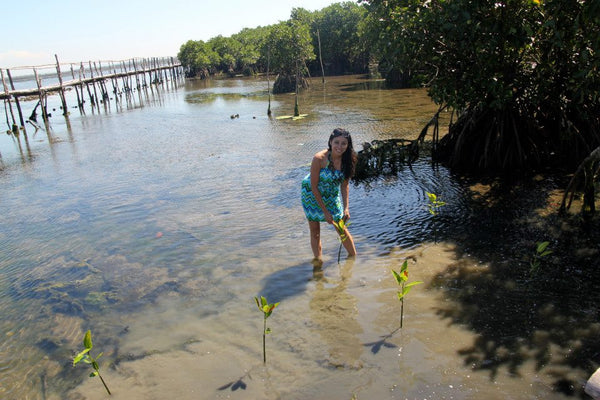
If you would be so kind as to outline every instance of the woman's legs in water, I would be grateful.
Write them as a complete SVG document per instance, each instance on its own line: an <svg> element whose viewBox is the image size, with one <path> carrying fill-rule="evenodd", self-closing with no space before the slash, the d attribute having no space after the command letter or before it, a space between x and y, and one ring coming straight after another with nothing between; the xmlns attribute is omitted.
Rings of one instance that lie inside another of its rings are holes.
<svg viewBox="0 0 600 400"><path fill-rule="evenodd" d="M322 248L320 236L320 222L314 221L308 221L310 230L310 242L314 257L313 261L317 261L322 262Z"/></svg>
<svg viewBox="0 0 600 400"><path fill-rule="evenodd" d="M311 247L313 252L314 257L313 261L322 262L322 247L320 235L320 223L315 221L309 221ZM342 242L344 247L348 253L349 256L352 257L356 256L356 250L353 238L347 228L345 228L346 239Z"/></svg>

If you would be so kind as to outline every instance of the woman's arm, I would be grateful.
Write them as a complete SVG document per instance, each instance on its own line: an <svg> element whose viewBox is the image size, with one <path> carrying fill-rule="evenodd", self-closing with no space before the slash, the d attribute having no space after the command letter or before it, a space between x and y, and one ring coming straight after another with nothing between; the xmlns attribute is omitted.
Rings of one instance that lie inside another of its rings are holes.
<svg viewBox="0 0 600 400"><path fill-rule="evenodd" d="M350 218L349 207L349 179L345 179L341 184L341 193L343 208L344 219L346 219L346 220Z"/></svg>
<svg viewBox="0 0 600 400"><path fill-rule="evenodd" d="M317 153L313 158L311 165L310 175L311 177L311 190L317 202L323 211L326 221L331 224L333 222L333 218L331 214L327 209L320 192L318 188L318 184L320 179L320 171L322 167L323 161L321 153Z"/></svg>

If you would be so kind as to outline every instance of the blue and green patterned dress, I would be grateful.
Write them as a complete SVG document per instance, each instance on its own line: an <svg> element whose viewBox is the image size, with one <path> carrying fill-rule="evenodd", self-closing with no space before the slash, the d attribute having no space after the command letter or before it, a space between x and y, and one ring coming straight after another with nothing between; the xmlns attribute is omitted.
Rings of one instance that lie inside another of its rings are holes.
<svg viewBox="0 0 600 400"><path fill-rule="evenodd" d="M340 189L340 186L344 179L344 175L342 171L327 167L321 169L318 187L320 193L328 211L332 214L334 221L339 221L343 216L343 208ZM306 216L309 221L315 221L324 222L325 219L323 211L317 202L313 193L311 192L310 173L302 180L301 191L301 195L302 203Z"/></svg>

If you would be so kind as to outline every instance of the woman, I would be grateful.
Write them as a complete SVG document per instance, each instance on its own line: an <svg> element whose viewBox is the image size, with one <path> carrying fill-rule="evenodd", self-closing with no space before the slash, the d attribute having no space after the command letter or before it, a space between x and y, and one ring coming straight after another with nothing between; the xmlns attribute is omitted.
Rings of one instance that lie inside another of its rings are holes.
<svg viewBox="0 0 600 400"><path fill-rule="evenodd" d="M354 174L357 157L353 147L351 136L348 131L338 128L333 131L328 142L328 148L315 154L312 161L310 172L302 181L302 204L309 224L311 245L314 256L313 263L317 266L322 265L322 251L320 235L320 222L326 222L330 224L339 223L340 220L347 221L350 217L348 200L349 186L349 181ZM349 256L356 256L356 251L353 239L346 227L342 225L344 233L338 233Z"/></svg>

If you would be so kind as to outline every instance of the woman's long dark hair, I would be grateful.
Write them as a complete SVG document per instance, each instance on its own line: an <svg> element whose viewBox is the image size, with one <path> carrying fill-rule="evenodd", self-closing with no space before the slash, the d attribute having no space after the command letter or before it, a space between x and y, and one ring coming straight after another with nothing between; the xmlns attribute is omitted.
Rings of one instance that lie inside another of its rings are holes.
<svg viewBox="0 0 600 400"><path fill-rule="evenodd" d="M348 146L346 150L342 156L342 170L344 174L345 179L350 179L354 176L357 159L357 155L355 151L354 151L352 139L350 134L347 130L340 128L335 128L330 137L328 143L328 149L331 155L331 143L334 138L340 136L346 138L348 141Z"/></svg>

